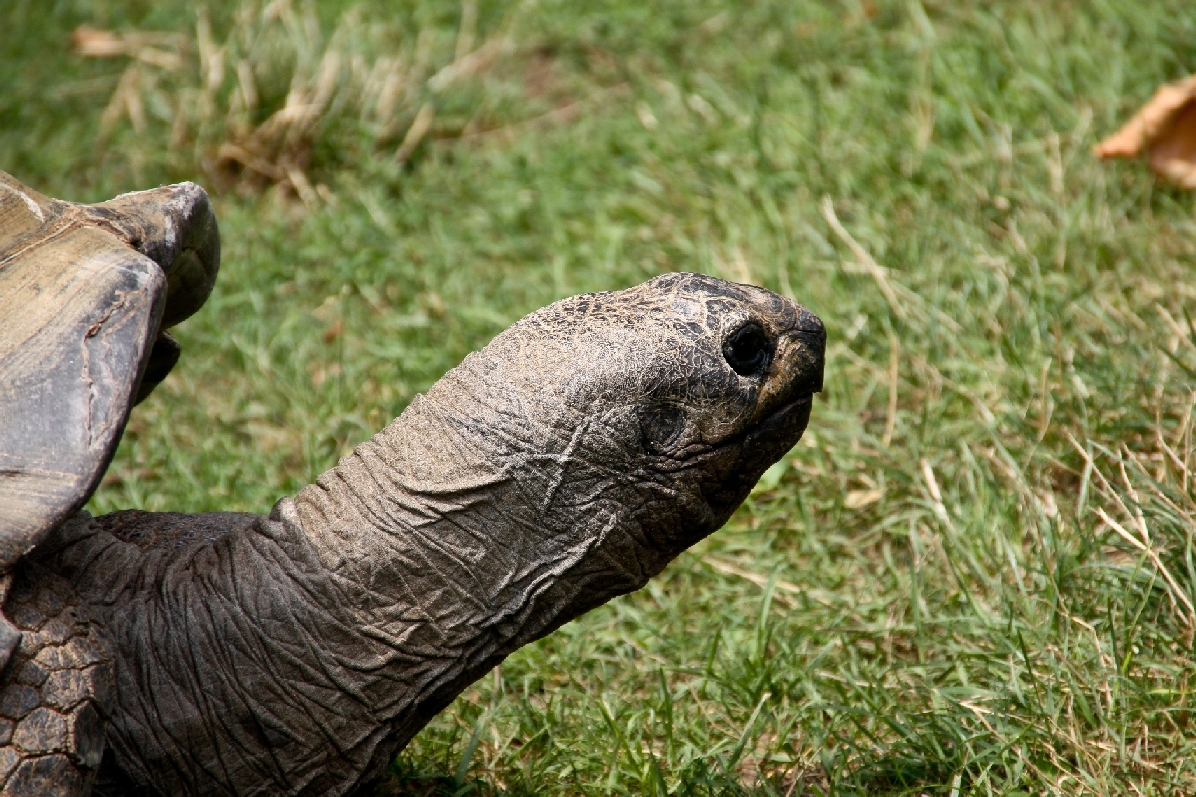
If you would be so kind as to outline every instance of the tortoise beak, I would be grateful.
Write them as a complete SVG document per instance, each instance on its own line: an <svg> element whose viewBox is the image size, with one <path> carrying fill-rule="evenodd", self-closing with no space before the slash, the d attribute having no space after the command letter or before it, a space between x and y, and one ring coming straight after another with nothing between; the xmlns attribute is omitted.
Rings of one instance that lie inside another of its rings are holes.
<svg viewBox="0 0 1196 797"><path fill-rule="evenodd" d="M819 318L809 311L799 307L793 325L779 336L773 355L769 376L759 394L757 414L761 419L775 413L789 404L808 399L823 388L823 382L826 336L825 328Z"/></svg>
<svg viewBox="0 0 1196 797"><path fill-rule="evenodd" d="M802 307L796 325L781 339L789 343L788 349L793 352L788 366L791 370L794 381L794 389L802 395L822 392L826 339L825 327L817 316Z"/></svg>

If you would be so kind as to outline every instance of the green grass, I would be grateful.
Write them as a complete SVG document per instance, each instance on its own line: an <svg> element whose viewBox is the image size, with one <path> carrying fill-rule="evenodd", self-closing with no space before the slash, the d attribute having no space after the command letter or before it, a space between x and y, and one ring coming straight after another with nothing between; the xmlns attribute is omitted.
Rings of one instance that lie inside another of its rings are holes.
<svg viewBox="0 0 1196 797"><path fill-rule="evenodd" d="M93 509L268 510L386 422L465 354L528 311L574 292L624 287L666 270L698 270L793 295L823 317L830 334L826 384L805 439L765 480L730 524L640 591L593 612L515 655L462 696L400 755L379 794L1175 794L1196 792L1192 716L1196 504L1191 477L1196 245L1192 197L1155 183L1140 164L1098 164L1088 151L1161 83L1196 69L1196 16L1179 0L763 2L702 1L479 4L475 43L510 38L490 64L436 91L426 77L453 61L463 7L455 2L293 5L307 38L259 22L266 44L237 44L259 63L260 106L236 110L234 74L211 91L218 113L174 123L196 89L194 14L182 3L11 0L0 13L0 166L50 194L89 200L184 177L215 187L226 255L209 305L176 331L185 349L179 368L135 414ZM333 49L346 55L337 95L299 141L269 154L301 170L311 191L213 162L213 152L282 108L291 76ZM129 62L72 56L68 34L78 25L183 33L180 71L152 72L141 133L119 114L99 140L100 119ZM402 58L412 82L385 120L357 80L386 56ZM432 126L404 165L392 157L425 102L437 109ZM214 40L230 42L236 7L210 8Z"/></svg>

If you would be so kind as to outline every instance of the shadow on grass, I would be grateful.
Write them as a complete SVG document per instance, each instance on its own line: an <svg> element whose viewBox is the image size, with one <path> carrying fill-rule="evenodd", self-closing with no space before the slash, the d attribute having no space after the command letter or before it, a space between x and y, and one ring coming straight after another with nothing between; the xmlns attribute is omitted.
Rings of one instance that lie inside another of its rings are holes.
<svg viewBox="0 0 1196 797"><path fill-rule="evenodd" d="M860 794L889 795L916 793L946 793L951 789L962 760L959 756L943 759L935 759L909 751L902 751L868 762L853 773L847 787L849 791L858 790ZM961 781L968 779L961 776Z"/></svg>
<svg viewBox="0 0 1196 797"><path fill-rule="evenodd" d="M363 795L371 795L375 797L444 797L451 795L479 794L479 790L472 784L457 785L452 777L445 775L418 774L413 771L397 771L394 766L372 789L363 789Z"/></svg>
<svg viewBox="0 0 1196 797"><path fill-rule="evenodd" d="M901 736L897 741L868 750L858 748L853 761L845 764L843 773L830 793L880 795L927 794L931 795L957 793L961 788L966 789L979 775L981 770L1000 765L1005 746L992 744L982 736L970 735L961 726L941 721L936 714L921 714L902 718L890 717L886 723Z"/></svg>

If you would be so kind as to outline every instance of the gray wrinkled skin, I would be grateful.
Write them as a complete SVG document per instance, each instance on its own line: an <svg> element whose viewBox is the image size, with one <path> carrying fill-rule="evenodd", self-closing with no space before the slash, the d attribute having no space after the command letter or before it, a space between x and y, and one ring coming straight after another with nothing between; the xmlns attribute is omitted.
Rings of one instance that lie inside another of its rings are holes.
<svg viewBox="0 0 1196 797"><path fill-rule="evenodd" d="M821 381L824 332L815 315L767 291L691 274L671 274L625 291L573 297L533 313L466 358L383 430L294 497L279 500L270 516L124 513L69 522L44 548L43 561L73 584L115 650L118 703L108 733L114 763L102 777L162 794L345 794L373 780L414 734L466 687L514 651L593 607L640 587L680 552L722 526L765 469L799 440ZM731 367L723 346L746 324L756 324L767 347L763 367L742 376Z"/></svg>

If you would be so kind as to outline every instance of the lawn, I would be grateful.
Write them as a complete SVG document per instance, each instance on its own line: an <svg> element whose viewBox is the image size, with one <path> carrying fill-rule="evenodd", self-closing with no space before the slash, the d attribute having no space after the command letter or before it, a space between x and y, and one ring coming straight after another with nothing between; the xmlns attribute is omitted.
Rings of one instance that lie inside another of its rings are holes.
<svg viewBox="0 0 1196 797"><path fill-rule="evenodd" d="M47 194L84 201L187 178L213 190L225 248L220 280L205 309L176 330L185 352L174 374L136 411L92 509L269 510L383 425L465 355L527 312L569 294L625 287L667 270L696 270L789 294L819 314L829 330L826 384L803 442L770 471L728 526L683 556L643 590L603 606L515 655L465 693L399 755L378 794L1132 795L1196 793L1196 746L1188 730L1196 705L1196 489L1191 471L1196 378L1196 227L1191 196L1155 182L1141 163L1100 164L1089 151L1160 84L1196 69L1196 17L1188 2L1121 0L950 2L946 0L693 0L499 3L449 0L220 3L5 0L0 18L0 167ZM78 25L126 34L110 42L124 55L92 58L71 47Z"/></svg>

